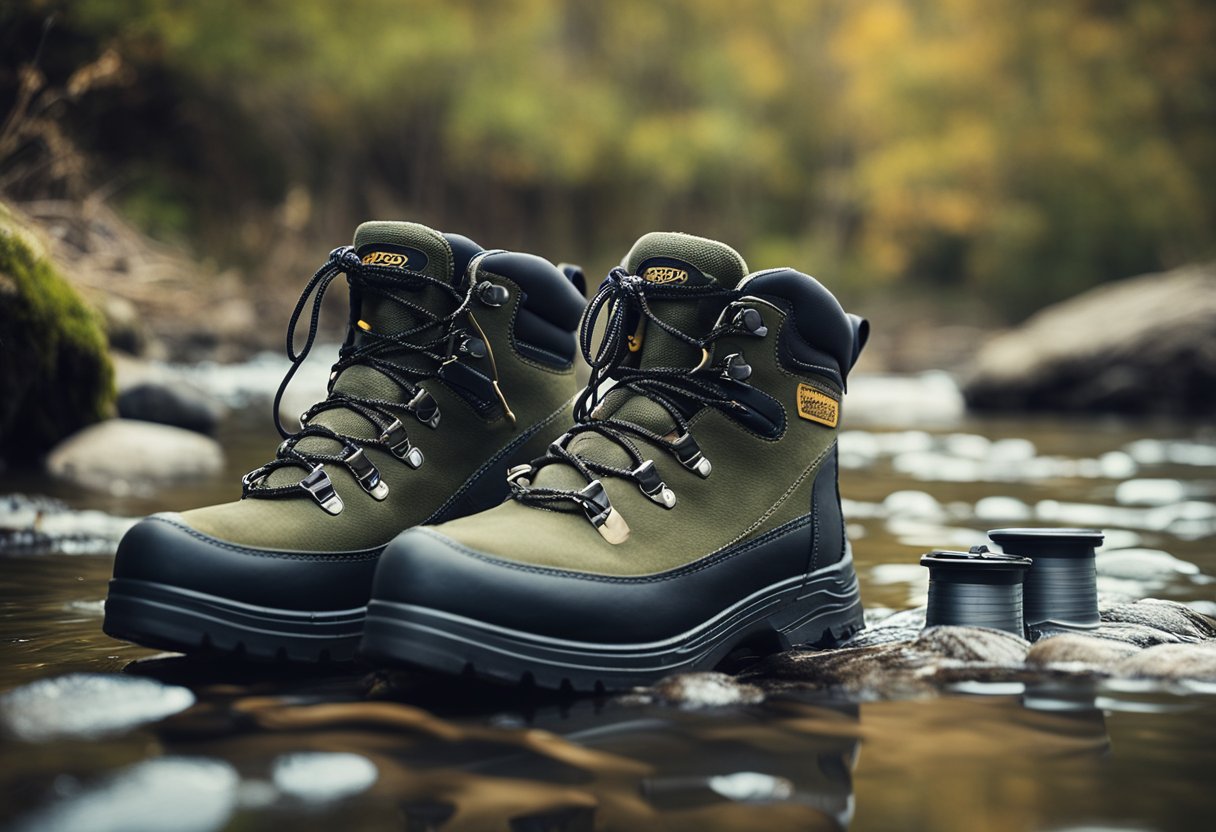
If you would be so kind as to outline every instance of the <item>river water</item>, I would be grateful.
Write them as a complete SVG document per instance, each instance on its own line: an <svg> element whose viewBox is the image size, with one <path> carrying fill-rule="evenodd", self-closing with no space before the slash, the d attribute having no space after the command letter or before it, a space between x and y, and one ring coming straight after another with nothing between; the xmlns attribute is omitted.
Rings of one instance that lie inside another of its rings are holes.
<svg viewBox="0 0 1216 832"><path fill-rule="evenodd" d="M1151 684L1099 682L983 688L928 698L854 701L822 694L775 695L760 703L690 709L589 698L566 699L434 677L337 667L320 674L281 667L230 667L163 655L108 639L99 629L115 539L132 517L232 498L241 473L264 460L277 443L263 396L282 366L267 358L241 368L194 368L194 379L236 407L221 431L228 464L222 476L153 494L85 492L35 474L6 473L0 491L60 499L73 514L45 503L44 537L11 531L29 524L29 501L0 501L0 693L0 823L14 829L401 829L504 830L659 829L1042 830L1211 828L1216 801L1216 688L1165 689ZM1107 530L1099 583L1106 596L1169 598L1216 615L1216 438L1210 425L1060 418L978 419L964 415L954 384L943 376L861 377L852 383L841 440L842 492L869 617L923 604L928 579L916 559L929 548L962 548L984 541L984 529L1011 525L1082 525Z"/></svg>

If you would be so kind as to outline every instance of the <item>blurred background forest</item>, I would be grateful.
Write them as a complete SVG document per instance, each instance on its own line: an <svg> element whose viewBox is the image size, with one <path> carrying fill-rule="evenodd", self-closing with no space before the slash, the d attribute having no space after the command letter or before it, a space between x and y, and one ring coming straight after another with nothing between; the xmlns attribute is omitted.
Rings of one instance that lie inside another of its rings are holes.
<svg viewBox="0 0 1216 832"><path fill-rule="evenodd" d="M487 246L521 248L604 272L641 232L673 228L721 238L741 249L754 269L788 263L819 276L850 299L928 296L938 305L961 302L1002 324L1096 284L1210 257L1216 249L1216 9L1210 0L1023 2L1019 0L831 0L808 2L480 0L294 0L178 2L159 0L6 0L0 10L0 194L20 205L110 205L140 232L191 251L218 283L274 299L274 343L290 292L364 218L409 218L468 234Z"/></svg>

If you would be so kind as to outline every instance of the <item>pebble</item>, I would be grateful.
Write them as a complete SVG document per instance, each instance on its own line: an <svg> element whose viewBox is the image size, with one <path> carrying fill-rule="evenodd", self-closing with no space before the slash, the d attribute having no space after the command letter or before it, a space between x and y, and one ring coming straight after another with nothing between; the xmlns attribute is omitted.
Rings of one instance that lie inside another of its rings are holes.
<svg viewBox="0 0 1216 832"><path fill-rule="evenodd" d="M696 672L667 677L645 691L644 696L648 701L690 709L709 708L753 704L763 701L764 693L760 688L723 673L709 672Z"/></svg>
<svg viewBox="0 0 1216 832"><path fill-rule="evenodd" d="M95 674L75 673L36 681L12 690L0 697L0 724L19 739L31 742L40 742L62 738L92 738L119 733L182 711L194 704L195 695L187 688L164 684L151 679L115 674Z"/></svg>
<svg viewBox="0 0 1216 832"><path fill-rule="evenodd" d="M225 827L236 807L240 778L233 767L219 760L187 757L162 757L141 762L121 770L101 783L76 792L19 820L13 828L16 832L50 832L54 830L88 830L92 832L211 832Z"/></svg>
<svg viewBox="0 0 1216 832"><path fill-rule="evenodd" d="M378 770L374 763L359 754L341 752L301 752L278 757L273 763L271 775L273 784L284 794L312 803L330 802L364 792L378 780Z"/></svg>

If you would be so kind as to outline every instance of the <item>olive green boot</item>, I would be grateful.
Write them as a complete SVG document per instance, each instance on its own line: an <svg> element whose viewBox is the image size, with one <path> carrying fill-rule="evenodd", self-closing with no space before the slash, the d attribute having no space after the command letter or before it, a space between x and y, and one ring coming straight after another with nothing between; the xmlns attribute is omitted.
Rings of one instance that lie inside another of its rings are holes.
<svg viewBox="0 0 1216 832"><path fill-rule="evenodd" d="M409 530L388 546L377 570L362 649L369 658L553 687L618 688L651 682L669 673L714 668L737 649L762 654L797 644L841 640L862 627L862 610L838 497L836 443L845 381L868 335L865 320L846 314L831 293L813 278L787 268L749 274L741 256L722 243L675 233L653 233L641 238L591 301L581 326L582 347L593 373L576 409L577 424L554 442L545 455L511 471L512 498L496 508L448 523ZM597 347L590 333L603 329Z"/></svg>
<svg viewBox="0 0 1216 832"><path fill-rule="evenodd" d="M288 351L293 363L275 399L276 421L281 394L313 344L323 295L342 273L351 287L348 335L331 372L328 397L305 412L294 432L278 427L284 438L273 460L246 475L240 500L177 514L158 514L139 523L121 540L106 606L104 630L116 638L182 651L209 649L257 658L351 659L360 636L374 568L384 546L402 530L421 523L437 523L497 505L507 495L507 468L542 453L553 432L570 423L571 403L577 389L572 366L576 350L574 331L585 304L580 274L527 254L483 250L467 238L404 222L369 222L357 228L353 245L336 248L305 288L288 327ZM294 351L292 335L312 296L311 326L301 354Z"/></svg>

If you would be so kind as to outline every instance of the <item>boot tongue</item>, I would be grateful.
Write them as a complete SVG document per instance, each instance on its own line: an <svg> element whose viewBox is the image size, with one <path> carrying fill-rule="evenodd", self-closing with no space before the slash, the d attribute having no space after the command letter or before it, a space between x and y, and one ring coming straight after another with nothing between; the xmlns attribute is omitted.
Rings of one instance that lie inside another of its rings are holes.
<svg viewBox="0 0 1216 832"><path fill-rule="evenodd" d="M469 240L454 236L450 240L439 232L421 224L409 222L374 221L362 223L356 230L352 244L364 264L424 274L438 280L455 284L461 280L471 251L481 249ZM427 319L372 287L365 286L359 293L352 290L351 303L352 323L360 329L381 333L397 333L418 325ZM406 394L396 383L371 367L356 365L346 369L333 385L335 392L404 403ZM336 408L317 414L311 423L357 439L375 439L377 431L369 421L355 411L345 408ZM455 303L450 295L432 284L419 281L416 286L403 284L392 289L394 294L408 296L410 301L439 315L449 313ZM342 444L324 437L305 437L296 445L301 451L315 453L336 453ZM403 352L382 353L381 358L403 365L427 370L435 362L425 356ZM288 468L274 471L266 483L272 486L291 484L300 478L300 470ZM437 333L428 329L415 337L415 341L432 340ZM461 250L454 253L453 240Z"/></svg>
<svg viewBox="0 0 1216 832"><path fill-rule="evenodd" d="M671 288L735 288L749 272L745 260L732 248L717 241L676 232L652 232L640 238L625 257L623 267L649 283ZM724 297L648 299L649 306L658 318L693 337L700 337L712 327L727 301ZM638 367L685 367L691 370L701 359L700 351L673 337L657 326L644 326L630 339L630 349L638 353ZM613 390L597 409L597 416L611 415L664 435L676 428L668 412L653 400L626 390ZM584 433L570 442L569 449L586 459L619 467L629 465L628 455L614 442L594 433ZM536 484L556 488L579 489L584 484L580 475L565 466L551 465L539 472Z"/></svg>
<svg viewBox="0 0 1216 832"><path fill-rule="evenodd" d="M443 234L426 226L413 222L371 221L362 224L356 229L353 242L356 252L365 264L405 269L426 274L440 280L452 280L453 250L451 244Z"/></svg>
<svg viewBox="0 0 1216 832"><path fill-rule="evenodd" d="M652 232L641 237L630 250L623 264L627 270L649 283L672 288L734 288L748 273L746 263L734 249L717 241L676 232ZM722 298L685 299L677 298L650 301L651 308L660 319L685 333L696 336L712 327L725 302ZM644 331L636 333L630 349L640 348L639 365L644 368L663 366L694 366L700 359L699 351L674 338L658 327L650 326Z"/></svg>

